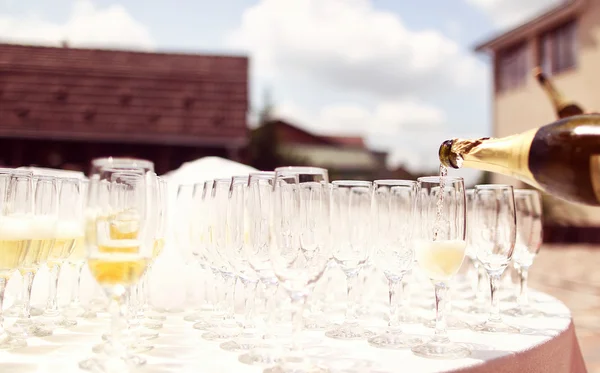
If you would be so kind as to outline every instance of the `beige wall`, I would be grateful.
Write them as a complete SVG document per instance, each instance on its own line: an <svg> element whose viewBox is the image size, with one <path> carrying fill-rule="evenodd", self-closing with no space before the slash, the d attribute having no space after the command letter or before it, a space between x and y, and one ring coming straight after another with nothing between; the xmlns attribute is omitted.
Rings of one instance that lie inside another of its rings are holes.
<svg viewBox="0 0 600 373"><path fill-rule="evenodd" d="M551 77L557 88L566 98L577 102L587 110L595 110L600 111L600 1L588 1L589 6L580 19L577 26L578 52L577 68ZM501 137L525 131L551 122L556 120L553 108L545 93L538 84L534 77L530 76L524 86L520 88L499 93L495 93L493 110L494 120L494 136ZM538 63L537 50L537 40L533 39L528 42L529 54L529 64L532 69ZM498 175L494 175L493 182L519 184L514 179ZM591 220L597 216L600 222L600 209L589 210Z"/></svg>

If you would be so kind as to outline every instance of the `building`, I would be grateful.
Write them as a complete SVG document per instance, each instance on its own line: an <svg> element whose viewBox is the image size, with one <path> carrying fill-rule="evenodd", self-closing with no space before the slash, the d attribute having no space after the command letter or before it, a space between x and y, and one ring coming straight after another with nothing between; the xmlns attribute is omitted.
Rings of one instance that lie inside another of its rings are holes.
<svg viewBox="0 0 600 373"><path fill-rule="evenodd" d="M210 155L214 155L237 160L248 141L247 117L248 105L248 59L244 57L186 54L153 53L89 49L61 48L0 44L0 164L9 167L34 165L45 167L78 169L86 171L91 159L104 156L125 156L146 158L155 162L157 172L162 173L178 167L184 162Z"/></svg>
<svg viewBox="0 0 600 373"><path fill-rule="evenodd" d="M285 121L277 119L273 122L278 146L278 152L292 159L297 159L306 164L325 168L329 170L331 180L348 179L355 179L372 180L380 177L387 172L386 164L387 156L386 152L375 151L371 150L366 146L362 137L352 136L326 136L314 134Z"/></svg>
<svg viewBox="0 0 600 373"><path fill-rule="evenodd" d="M556 87L572 100L589 110L600 110L600 75L597 70L600 65L600 1L590 0L567 0L526 23L505 32L476 46L475 50L489 55L493 62L493 136L502 137L532 129L556 120L556 115L550 102L532 74L532 70L539 66L552 80ZM547 213L557 224L583 226L600 226L600 209L584 207L579 205L567 204L561 201L551 200L546 205ZM519 186L524 185L510 178L499 175L493 175L493 182L510 183Z"/></svg>

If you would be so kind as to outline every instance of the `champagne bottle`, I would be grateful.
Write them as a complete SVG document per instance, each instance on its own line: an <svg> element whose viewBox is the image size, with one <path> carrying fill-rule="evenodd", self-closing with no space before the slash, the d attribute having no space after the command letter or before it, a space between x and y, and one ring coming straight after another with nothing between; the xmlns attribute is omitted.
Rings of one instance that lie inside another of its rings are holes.
<svg viewBox="0 0 600 373"><path fill-rule="evenodd" d="M454 168L467 167L511 176L565 200L596 206L600 206L600 114L586 114L561 119L553 123L515 135L503 138L459 139L448 140L442 143L439 150L439 159L443 166Z"/></svg>
<svg viewBox="0 0 600 373"><path fill-rule="evenodd" d="M584 114L584 110L575 103L567 101L556 89L551 81L546 77L541 68L537 67L534 70L534 75L550 99L559 118L564 118L576 115Z"/></svg>

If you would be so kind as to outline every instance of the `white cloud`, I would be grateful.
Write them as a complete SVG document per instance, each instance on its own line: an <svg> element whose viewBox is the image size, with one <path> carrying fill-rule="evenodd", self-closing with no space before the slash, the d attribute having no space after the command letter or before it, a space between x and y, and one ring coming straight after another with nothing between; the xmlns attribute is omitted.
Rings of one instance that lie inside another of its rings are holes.
<svg viewBox="0 0 600 373"><path fill-rule="evenodd" d="M315 113L310 113L294 104L290 103L284 103L275 107L274 115L300 125L314 132L321 133L350 134L368 136L377 136L396 135L402 131L409 131L414 128L437 130L445 123L445 113L437 107L414 100L398 100L396 101L385 101L377 105L371 110L361 105L349 103L326 105Z"/></svg>
<svg viewBox="0 0 600 373"><path fill-rule="evenodd" d="M310 79L315 82L342 90L371 94L376 97L402 97L444 92L478 83L484 69L473 57L461 50L457 43L434 30L413 31L406 28L399 16L393 13L375 9L368 0L263 0L245 11L240 27L231 35L230 41L233 46L247 49L260 76L274 79L290 74Z"/></svg>
<svg viewBox="0 0 600 373"><path fill-rule="evenodd" d="M487 14L496 25L503 28L508 27L515 26L556 5L566 0L467 0L467 2L473 4Z"/></svg>
<svg viewBox="0 0 600 373"><path fill-rule="evenodd" d="M122 5L111 5L103 8L95 6L90 0L77 0L73 5L67 21L63 23L50 22L35 16L18 17L7 15L0 15L0 40L12 42L44 44L49 45L58 45L63 41L67 41L72 46L95 47L105 47L147 49L152 48L154 44L149 32L143 24L133 18Z"/></svg>

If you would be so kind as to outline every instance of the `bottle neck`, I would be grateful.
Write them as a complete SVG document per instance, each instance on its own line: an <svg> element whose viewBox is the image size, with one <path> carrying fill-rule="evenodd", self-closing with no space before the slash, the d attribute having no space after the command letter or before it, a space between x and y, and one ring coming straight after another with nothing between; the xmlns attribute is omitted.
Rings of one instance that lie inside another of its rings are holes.
<svg viewBox="0 0 600 373"><path fill-rule="evenodd" d="M479 144L462 153L458 151L462 159L462 167L470 168L497 173L514 177L530 184L537 185L533 176L529 169L529 153L532 141L538 129L534 129L524 133L502 138L495 138L479 140ZM468 142L472 140L455 140L456 149L465 148L464 142Z"/></svg>

